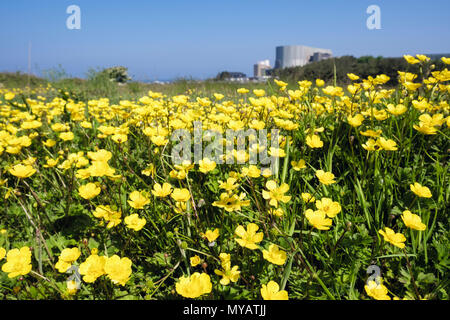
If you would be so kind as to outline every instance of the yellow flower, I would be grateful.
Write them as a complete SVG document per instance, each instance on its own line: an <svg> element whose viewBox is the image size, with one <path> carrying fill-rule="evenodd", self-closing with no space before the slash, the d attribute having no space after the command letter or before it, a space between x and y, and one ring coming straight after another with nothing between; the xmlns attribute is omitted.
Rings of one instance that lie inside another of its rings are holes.
<svg viewBox="0 0 450 320"><path fill-rule="evenodd" d="M412 229L422 231L426 229L426 225L422 223L420 216L417 215L412 213L408 210L404 210L406 211L403 211L403 215L401 217L406 226Z"/></svg>
<svg viewBox="0 0 450 320"><path fill-rule="evenodd" d="M218 181L219 183L219 188L224 189L229 192L239 187L239 185L234 183L236 183L237 179L235 178L229 177L226 182L224 182L220 180Z"/></svg>
<svg viewBox="0 0 450 320"><path fill-rule="evenodd" d="M354 81L359 79L359 76L356 75L352 73L348 73L347 76L348 76L350 80Z"/></svg>
<svg viewBox="0 0 450 320"><path fill-rule="evenodd" d="M257 97L261 97L265 95L266 94L265 90L261 89L254 89L253 92Z"/></svg>
<svg viewBox="0 0 450 320"><path fill-rule="evenodd" d="M425 55L417 54L416 57L422 62L426 62L430 60L430 58Z"/></svg>
<svg viewBox="0 0 450 320"><path fill-rule="evenodd" d="M15 96L15 94L11 92L7 92L4 96L5 100L12 100Z"/></svg>
<svg viewBox="0 0 450 320"><path fill-rule="evenodd" d="M64 132L59 135L60 139L64 140L65 141L70 141L74 139L74 135L73 132Z"/></svg>
<svg viewBox="0 0 450 320"><path fill-rule="evenodd" d="M400 115L406 112L408 108L401 104L399 104L396 106L395 106L392 104L388 104L387 108L388 112L389 112L394 115Z"/></svg>
<svg viewBox="0 0 450 320"><path fill-rule="evenodd" d="M304 202L309 203L309 202L313 202L315 201L315 197L313 196L309 193L302 193L301 196Z"/></svg>
<svg viewBox="0 0 450 320"><path fill-rule="evenodd" d="M353 127L357 127L361 125L364 120L364 116L362 114L358 114L353 117L349 115L347 118L348 123Z"/></svg>
<svg viewBox="0 0 450 320"><path fill-rule="evenodd" d="M217 275L222 276L222 278L219 282L223 285L227 285L231 282L235 282L239 279L240 275L240 271L238 270L239 266L235 266L231 267L231 262L222 263L222 266L223 270L214 269L216 270L214 271Z"/></svg>
<svg viewBox="0 0 450 320"><path fill-rule="evenodd" d="M209 160L211 159L205 158L204 159L199 161L199 170L203 173L207 173L210 171L214 170L216 167L216 162Z"/></svg>
<svg viewBox="0 0 450 320"><path fill-rule="evenodd" d="M88 283L94 282L99 277L105 274L105 270L104 269L105 263L108 258L104 256L99 256L95 254L91 254L86 260L86 261L80 264L79 269L80 274L83 275L83 280Z"/></svg>
<svg viewBox="0 0 450 320"><path fill-rule="evenodd" d="M380 130L374 131L369 129L369 130L364 131L360 131L360 134L364 136L368 136L374 138L376 138L380 136L382 132L382 130Z"/></svg>
<svg viewBox="0 0 450 320"><path fill-rule="evenodd" d="M382 283L381 285L381 280L378 284L375 280L370 280L364 287L367 294L371 297L377 300L391 300L391 298L387 295L388 291L388 290Z"/></svg>
<svg viewBox="0 0 450 320"><path fill-rule="evenodd" d="M311 148L322 148L323 146L323 142L318 135L314 134L312 135L308 135L306 138L306 144Z"/></svg>
<svg viewBox="0 0 450 320"><path fill-rule="evenodd" d="M288 300L288 295L287 291L283 290L280 291L279 284L273 281L268 281L267 285L263 284L261 290L260 290L262 298L265 300Z"/></svg>
<svg viewBox="0 0 450 320"><path fill-rule="evenodd" d="M43 142L43 144L47 147L53 147L56 143L56 141L52 139L49 139Z"/></svg>
<svg viewBox="0 0 450 320"><path fill-rule="evenodd" d="M228 212L238 211L241 210L241 207L250 205L250 200L242 200L246 197L245 193L241 193L239 196L236 194L230 195L229 193L221 193L220 198L220 200L216 201L213 202L213 206L217 206L218 207L223 208Z"/></svg>
<svg viewBox="0 0 450 320"><path fill-rule="evenodd" d="M81 254L80 250L76 247L72 248L67 248L62 251L59 257L59 261L55 264L55 268L61 273L65 273L71 267L72 263L76 261L79 257Z"/></svg>
<svg viewBox="0 0 450 320"><path fill-rule="evenodd" d="M139 215L137 214L132 214L126 217L125 217L124 221L128 228L130 228L136 231L138 231L142 229L145 225L146 223L146 219L144 218L139 218Z"/></svg>
<svg viewBox="0 0 450 320"><path fill-rule="evenodd" d="M184 188L180 189L181 188L174 188L173 193L172 191L171 196L175 201L180 202L186 202L188 201L190 197L190 193L188 189Z"/></svg>
<svg viewBox="0 0 450 320"><path fill-rule="evenodd" d="M336 182L334 179L335 178L334 174L330 172L326 172L322 170L317 170L316 172L316 176L322 184L327 185L328 185L332 184Z"/></svg>
<svg viewBox="0 0 450 320"><path fill-rule="evenodd" d="M29 273L32 269L31 260L31 251L29 247L25 246L20 249L13 249L8 252L6 257L7 261L2 267L2 271L7 272L9 278L13 278L21 275L25 275Z"/></svg>
<svg viewBox="0 0 450 320"><path fill-rule="evenodd" d="M249 167L243 167L241 171L242 172L242 176L245 177L247 176L253 178L258 178L261 174L261 169L254 165L250 165Z"/></svg>
<svg viewBox="0 0 450 320"><path fill-rule="evenodd" d="M194 267L201 263L201 259L198 255L194 255L196 256L190 257L190 263L192 267Z"/></svg>
<svg viewBox="0 0 450 320"><path fill-rule="evenodd" d="M319 210L313 211L312 209L308 209L305 211L305 215L311 225L312 225L319 230L329 230L331 225L332 225L332 220L328 218L326 218L326 213L323 211Z"/></svg>
<svg viewBox="0 0 450 320"><path fill-rule="evenodd" d="M388 151L395 151L398 149L396 145L396 142L390 139L386 139L382 137L379 137L377 141L377 145L382 149Z"/></svg>
<svg viewBox="0 0 450 320"><path fill-rule="evenodd" d="M129 205L133 208L138 209L143 209L145 205L149 204L150 202L150 200L144 196L141 192L137 191L133 191L129 196L130 200L128 200Z"/></svg>
<svg viewBox="0 0 450 320"><path fill-rule="evenodd" d="M405 243L406 239L404 235L400 233L396 233L391 229L387 227L385 227L385 231L381 230L379 230L379 234L383 235L385 241L389 242L395 246L399 247L399 248L403 249L405 246L404 241Z"/></svg>
<svg viewBox="0 0 450 320"><path fill-rule="evenodd" d="M218 238L219 234L219 229L217 228L213 230L209 230L209 229L204 233L201 234L201 237L204 238L208 239L208 242L211 243L215 241Z"/></svg>
<svg viewBox="0 0 450 320"><path fill-rule="evenodd" d="M282 250L280 250L278 246L274 244L270 244L269 249L267 250L263 250L263 258L274 264L281 265L285 263L287 256L286 257L286 252Z"/></svg>
<svg viewBox="0 0 450 320"><path fill-rule="evenodd" d="M288 196L284 195L289 189L289 185L285 183L284 183L279 187L277 187L277 183L273 180L269 180L266 184L266 188L270 191L264 190L263 189L262 194L263 198L267 200L270 199L269 204L270 205L276 207L278 207L278 202L280 201L284 203L290 202L291 196Z"/></svg>
<svg viewBox="0 0 450 320"><path fill-rule="evenodd" d="M150 163L147 168L141 171L142 174L148 176L149 176L151 175L153 178L156 172L154 165L151 163Z"/></svg>
<svg viewBox="0 0 450 320"><path fill-rule="evenodd" d="M129 279L132 272L131 266L132 262L128 257L121 258L117 255L113 255L113 256L106 259L104 266L104 271L109 279L115 284L119 284L124 286Z"/></svg>
<svg viewBox="0 0 450 320"><path fill-rule="evenodd" d="M208 293L212 292L212 284L209 275L205 273L199 274L201 273L195 272L190 277L184 276L180 278L176 285L176 292L184 297L189 298L196 298Z"/></svg>
<svg viewBox="0 0 450 320"><path fill-rule="evenodd" d="M413 184L410 184L410 188L412 192L416 194L417 196L427 198L431 198L432 196L432 195L428 187L420 185L419 183L415 182L413 186Z"/></svg>
<svg viewBox="0 0 450 320"><path fill-rule="evenodd" d="M450 64L450 58L448 57L442 57L441 60L446 64Z"/></svg>
<svg viewBox="0 0 450 320"><path fill-rule="evenodd" d="M321 87L324 86L325 82L325 81L320 79L316 79L316 85L317 87Z"/></svg>
<svg viewBox="0 0 450 320"><path fill-rule="evenodd" d="M162 187L159 183L156 183L153 187L152 194L157 197L165 197L172 193L172 188L171 184L167 183L163 183Z"/></svg>
<svg viewBox="0 0 450 320"><path fill-rule="evenodd" d="M322 198L322 199L315 202L317 209L323 211L330 218L334 218L340 211L341 213L341 207L339 203L337 202L333 202L332 199L328 198Z"/></svg>
<svg viewBox="0 0 450 320"><path fill-rule="evenodd" d="M0 247L0 260L1 260L5 257L6 253L6 250L2 247Z"/></svg>
<svg viewBox="0 0 450 320"><path fill-rule="evenodd" d="M421 61L417 59L410 55L405 55L403 56L406 61L410 64L416 64L420 62Z"/></svg>
<svg viewBox="0 0 450 320"><path fill-rule="evenodd" d="M61 260L72 263L73 262L77 260L81 254L81 253L78 247L74 247L72 248L67 248L62 251L59 257Z"/></svg>
<svg viewBox="0 0 450 320"><path fill-rule="evenodd" d="M95 152L88 152L87 154L88 158L89 158L94 161L107 162L112 158L112 154L111 152L104 149L101 149Z"/></svg>
<svg viewBox="0 0 450 320"><path fill-rule="evenodd" d="M304 159L300 159L297 163L296 161L291 161L291 164L294 170L297 171L302 170L300 169L306 168L306 164Z"/></svg>
<svg viewBox="0 0 450 320"><path fill-rule="evenodd" d="M245 88L239 88L238 90L237 88L237 93L241 94L245 94L249 92L249 90Z"/></svg>
<svg viewBox="0 0 450 320"><path fill-rule="evenodd" d="M235 233L240 238L236 239L239 245L240 245L249 249L253 250L258 248L257 243L261 242L263 238L263 234L262 232L256 233L256 231L260 228L255 224L250 222L247 226L247 230L245 230L243 226L240 225L236 228Z"/></svg>
<svg viewBox="0 0 450 320"><path fill-rule="evenodd" d="M33 175L36 171L31 165L16 164L13 168L9 169L9 172L13 175L19 178L27 178Z"/></svg>
<svg viewBox="0 0 450 320"><path fill-rule="evenodd" d="M80 186L78 190L81 197L88 200L89 199L91 199L95 197L100 193L101 189L96 184L92 183L88 183L88 184Z"/></svg>
<svg viewBox="0 0 450 320"><path fill-rule="evenodd" d="M78 286L76 281L74 280L69 280L71 281L66 281L67 289L67 294L72 295L76 293L78 289Z"/></svg>
<svg viewBox="0 0 450 320"><path fill-rule="evenodd" d="M67 272L67 270L71 267L71 263L66 262L60 259L59 259L55 265L55 268L59 271L57 272L63 273Z"/></svg>

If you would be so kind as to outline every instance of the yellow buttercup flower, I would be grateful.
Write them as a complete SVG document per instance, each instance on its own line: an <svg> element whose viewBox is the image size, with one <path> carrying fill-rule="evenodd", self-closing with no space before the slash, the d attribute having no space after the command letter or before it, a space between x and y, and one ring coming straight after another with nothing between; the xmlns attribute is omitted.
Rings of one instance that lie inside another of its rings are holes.
<svg viewBox="0 0 450 320"><path fill-rule="evenodd" d="M190 198L190 193L188 189L182 188L183 189L178 188L174 188L173 191L170 196L176 201L179 202L187 202Z"/></svg>
<svg viewBox="0 0 450 320"><path fill-rule="evenodd" d="M432 197L432 195L428 187L422 185L416 182L414 184L410 184L410 190L419 197L430 198Z"/></svg>
<svg viewBox="0 0 450 320"><path fill-rule="evenodd" d="M404 55L404 59L410 64L416 64L420 62L421 61L417 59L410 55Z"/></svg>
<svg viewBox="0 0 450 320"><path fill-rule="evenodd" d="M322 198L322 199L315 202L317 209L323 211L330 218L334 218L340 211L341 213L341 207L339 203L334 201L331 200L333 199L327 198Z"/></svg>
<svg viewBox="0 0 450 320"><path fill-rule="evenodd" d="M108 258L104 256L98 256L97 254L93 254L87 258L84 262L80 264L79 269L79 273L83 276L83 280L88 283L94 282L99 277L105 274L105 270L104 269L105 263Z"/></svg>
<svg viewBox="0 0 450 320"><path fill-rule="evenodd" d="M150 202L150 200L144 196L141 192L137 191L133 191L129 196L130 200L128 200L129 205L134 208L137 209L143 209L145 205L149 204Z"/></svg>
<svg viewBox="0 0 450 320"><path fill-rule="evenodd" d="M190 257L190 264L193 268L194 267L201 263L201 259L198 255L194 255L196 256Z"/></svg>
<svg viewBox="0 0 450 320"><path fill-rule="evenodd" d="M6 253L6 252L5 248L1 247L0 248L0 260L1 260L5 257Z"/></svg>
<svg viewBox="0 0 450 320"><path fill-rule="evenodd" d="M139 215L137 214L132 214L126 217L125 217L124 221L128 228L138 231L142 229L145 225L146 223L146 219L144 218L139 218Z"/></svg>
<svg viewBox="0 0 450 320"><path fill-rule="evenodd" d="M335 178L334 174L330 172L326 172L322 170L317 170L316 172L316 176L322 184L327 185L328 185L332 184L336 182L334 179Z"/></svg>
<svg viewBox="0 0 450 320"><path fill-rule="evenodd" d="M219 230L220 229L216 228L213 230L209 230L209 229L204 233L201 234L201 237L204 238L208 239L208 242L212 243L213 242L218 238L219 234Z"/></svg>
<svg viewBox="0 0 450 320"><path fill-rule="evenodd" d="M396 233L391 229L385 226L385 230L379 230L379 234L383 235L385 241L389 242L395 246L399 247L399 248L403 249L405 246L404 241L405 243L406 239L404 235L400 233Z"/></svg>
<svg viewBox="0 0 450 320"><path fill-rule="evenodd" d="M287 256L285 251L281 250L280 250L278 246L274 244L270 244L269 249L267 250L263 250L263 258L274 264L281 265L282 265L286 262Z"/></svg>
<svg viewBox="0 0 450 320"><path fill-rule="evenodd" d="M353 117L349 115L347 118L348 123L353 127L355 127L355 128L361 125L364 120L364 116L362 114L358 114L354 116Z"/></svg>
<svg viewBox="0 0 450 320"><path fill-rule="evenodd" d="M388 290L381 282L380 278L378 278L380 282L378 284L376 281L372 280L368 281L368 285L367 283L364 288L365 288L366 293L371 297L377 300L391 300L391 298L387 295L388 291Z"/></svg>
<svg viewBox="0 0 450 320"><path fill-rule="evenodd" d="M209 160L211 159L205 158L199 161L199 170L203 173L207 173L215 169L216 167L216 162Z"/></svg>
<svg viewBox="0 0 450 320"><path fill-rule="evenodd" d="M286 203L290 201L291 197L292 196L288 196L284 195L289 189L289 185L285 183L278 187L275 181L274 180L270 180L266 182L266 187L269 191L265 190L262 191L262 195L264 199L269 200L269 205L276 207L278 207L278 202L282 201L280 202Z"/></svg>
<svg viewBox="0 0 450 320"><path fill-rule="evenodd" d="M64 140L65 141L70 141L74 139L74 135L73 132L64 132L59 135L60 139Z"/></svg>
<svg viewBox="0 0 450 320"><path fill-rule="evenodd" d="M313 196L309 193L303 193L301 194L302 200L306 203L313 202L315 201L315 197Z"/></svg>
<svg viewBox="0 0 450 320"><path fill-rule="evenodd" d="M184 297L189 298L196 298L208 293L212 292L212 284L209 275L205 273L199 274L201 273L195 272L190 277L184 276L180 278L176 285L176 292Z"/></svg>
<svg viewBox="0 0 450 320"><path fill-rule="evenodd" d="M326 214L324 211L318 210L315 211L311 209L307 209L305 212L305 215L311 225L312 225L319 230L329 230L331 225L332 225L332 220L328 218L326 218Z"/></svg>
<svg viewBox="0 0 450 320"><path fill-rule="evenodd" d="M78 190L81 197L88 200L93 198L97 196L100 193L101 189L96 184L92 183L88 183L88 184L80 186Z"/></svg>
<svg viewBox="0 0 450 320"><path fill-rule="evenodd" d="M114 255L106 259L104 266L104 271L109 279L115 284L119 284L124 286L129 279L132 272L131 265L132 267L132 262L128 257L121 258L116 255Z"/></svg>
<svg viewBox="0 0 450 320"><path fill-rule="evenodd" d="M298 171L302 169L306 168L306 163L304 159L300 159L298 162L294 161L291 161L292 168L296 171Z"/></svg>
<svg viewBox="0 0 450 320"><path fill-rule="evenodd" d="M390 139L386 139L382 137L379 137L377 141L377 145L382 149L388 151L395 151L398 149L395 141L394 141Z"/></svg>
<svg viewBox="0 0 450 320"><path fill-rule="evenodd" d="M66 293L70 295L73 295L77 292L78 288L77 282L74 280L68 280L70 281L66 281L67 288Z"/></svg>
<svg viewBox="0 0 450 320"><path fill-rule="evenodd" d="M401 217L406 226L412 229L422 231L426 229L426 225L422 222L420 216L417 215L412 213L408 210L404 210L402 215Z"/></svg>
<svg viewBox="0 0 450 320"><path fill-rule="evenodd" d="M7 92L4 96L5 100L12 100L15 96L15 94L11 92Z"/></svg>
<svg viewBox="0 0 450 320"><path fill-rule="evenodd" d="M8 252L6 257L7 261L2 267L2 271L7 272L9 278L13 278L21 275L25 275L29 273L32 269L31 260L31 251L29 247L25 246L20 249L13 249Z"/></svg>
<svg viewBox="0 0 450 320"><path fill-rule="evenodd" d="M36 171L36 169L35 169L30 165L16 164L18 165L13 166L13 168L9 169L9 173L19 178L27 178L33 175Z"/></svg>
<svg viewBox="0 0 450 320"><path fill-rule="evenodd" d="M350 80L354 81L359 79L359 76L356 75L352 73L348 73L347 75Z"/></svg>
<svg viewBox="0 0 450 320"><path fill-rule="evenodd" d="M155 184L153 187L152 194L157 197L165 197L171 194L172 190L172 188L171 184L167 183L163 183L162 187L159 183L155 183Z"/></svg>
<svg viewBox="0 0 450 320"><path fill-rule="evenodd" d="M280 290L279 284L274 281L270 281L266 284L263 284L260 291L261 295L264 300L288 300L288 294L286 290Z"/></svg>
<svg viewBox="0 0 450 320"><path fill-rule="evenodd" d="M239 238L236 239L239 245L240 245L249 249L253 250L258 248L257 243L261 242L263 238L263 234L262 232L256 233L259 228L256 224L250 222L247 226L247 230L245 230L243 226L240 225L236 228L235 233Z"/></svg>
<svg viewBox="0 0 450 320"><path fill-rule="evenodd" d="M312 135L308 135L306 138L306 144L311 148L322 148L323 146L323 142L318 135L314 134Z"/></svg>

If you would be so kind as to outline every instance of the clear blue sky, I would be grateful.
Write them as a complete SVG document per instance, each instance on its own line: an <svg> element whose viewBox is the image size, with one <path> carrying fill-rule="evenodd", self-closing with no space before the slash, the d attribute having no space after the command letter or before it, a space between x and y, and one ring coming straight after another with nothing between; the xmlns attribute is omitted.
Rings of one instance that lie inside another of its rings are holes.
<svg viewBox="0 0 450 320"><path fill-rule="evenodd" d="M267 58L274 64L276 46L298 44L332 49L334 56L349 55L400 56L404 54L429 53L450 53L450 0L307 0L172 0L158 1L146 0L111 1L89 0L2 0L0 4L0 71L27 71L28 61L28 43L32 42L32 71L36 74L43 70L61 65L72 76L84 77L90 67L126 66L134 79L170 79L176 77L210 78L223 70L243 72L252 76L253 63ZM73 3L81 8L81 30L67 30L66 25L66 8ZM381 30L367 30L367 6L377 4L381 9Z"/></svg>

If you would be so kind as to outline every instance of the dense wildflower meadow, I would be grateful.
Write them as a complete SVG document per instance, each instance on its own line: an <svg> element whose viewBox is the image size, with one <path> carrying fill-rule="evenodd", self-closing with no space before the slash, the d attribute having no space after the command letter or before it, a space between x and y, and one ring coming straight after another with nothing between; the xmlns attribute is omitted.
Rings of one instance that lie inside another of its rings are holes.
<svg viewBox="0 0 450 320"><path fill-rule="evenodd" d="M383 75L362 79L354 74L348 74L352 85L327 84L319 79L291 84L275 79L267 90L241 88L232 94L188 92L171 96L151 91L139 98L111 102L108 97L87 100L50 86L26 93L23 89L0 89L0 197L0 299L361 299L365 300L428 299L449 300L449 217L450 189L448 171L450 124L450 73L448 69L436 70L425 55L405 56L409 64L420 64L420 74L399 70L397 86L388 88L389 76ZM238 149L225 133L229 132L251 132L244 137L244 148ZM222 155L211 157L209 146L214 142L216 151L223 147ZM250 161L254 154L266 156L271 162ZM184 148L182 162L173 159L181 144ZM192 134L192 139L177 139L177 132Z"/></svg>

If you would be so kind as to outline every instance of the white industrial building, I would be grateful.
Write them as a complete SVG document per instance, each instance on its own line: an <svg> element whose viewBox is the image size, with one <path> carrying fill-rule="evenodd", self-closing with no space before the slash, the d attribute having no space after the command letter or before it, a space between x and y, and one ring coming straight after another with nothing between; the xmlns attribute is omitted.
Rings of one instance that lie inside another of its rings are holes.
<svg viewBox="0 0 450 320"><path fill-rule="evenodd" d="M300 66L303 66L311 62L324 60L332 57L332 51L328 49L315 48L301 45L291 45L289 46L280 46L276 47L276 54L275 67L276 69Z"/></svg>

